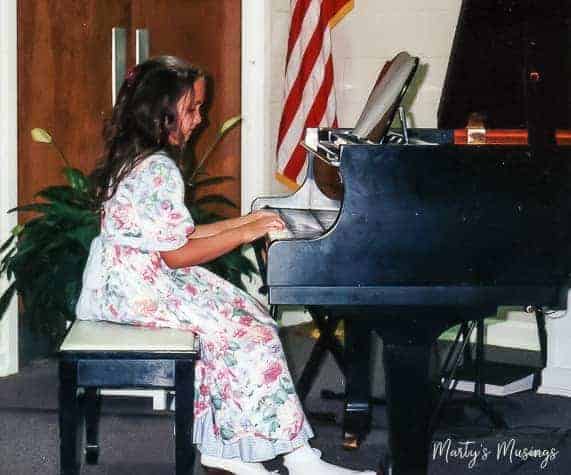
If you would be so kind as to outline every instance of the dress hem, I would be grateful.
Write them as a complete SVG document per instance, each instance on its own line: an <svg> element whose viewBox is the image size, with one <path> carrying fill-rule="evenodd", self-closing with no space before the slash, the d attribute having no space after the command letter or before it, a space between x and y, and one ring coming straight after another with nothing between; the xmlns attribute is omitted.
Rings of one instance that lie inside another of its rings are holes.
<svg viewBox="0 0 571 475"><path fill-rule="evenodd" d="M308 422L304 420L301 430L294 439L289 440L283 439L270 440L252 435L248 435L231 442L226 442L214 435L211 414L208 412L194 421L193 442L201 454L221 458L238 458L245 462L251 463L269 461L282 454L288 453L307 444L307 441L315 435Z"/></svg>

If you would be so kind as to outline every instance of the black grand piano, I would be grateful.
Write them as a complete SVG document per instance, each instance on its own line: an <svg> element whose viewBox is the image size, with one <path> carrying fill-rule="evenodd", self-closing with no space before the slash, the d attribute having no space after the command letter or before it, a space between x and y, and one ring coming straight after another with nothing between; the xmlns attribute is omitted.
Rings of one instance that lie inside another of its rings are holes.
<svg viewBox="0 0 571 475"><path fill-rule="evenodd" d="M541 67L527 56L517 79L525 82L521 95L523 120L508 127L525 127L525 141L498 145L486 143L482 123L466 131L466 143L459 143L456 129L465 127L468 117L443 129L405 129L397 133L388 129L419 61L405 53L398 54L381 76L355 129L307 129L305 144L308 164L306 180L298 192L286 197L257 198L252 208L271 207L281 214L289 227L285 232L267 237L261 253L262 272L271 305L304 305L345 320L346 346L346 409L343 432L364 435L370 415L370 390L368 378L369 331L374 330L382 337L392 474L425 474L428 466L429 422L435 400L428 369L430 348L442 332L461 321L480 319L496 312L498 305L529 305L537 307L564 308L571 271L571 147L558 143L554 122L525 111L546 96ZM466 23L475 8L501 2L464 2L445 89L457 101L454 59L463 43L463 32L479 25ZM317 161L339 170L343 192L340 200L326 196L315 181L314 166ZM485 118L492 110L476 106L470 110ZM543 40L536 30L526 29L535 42ZM441 113L453 102L445 98Z"/></svg>

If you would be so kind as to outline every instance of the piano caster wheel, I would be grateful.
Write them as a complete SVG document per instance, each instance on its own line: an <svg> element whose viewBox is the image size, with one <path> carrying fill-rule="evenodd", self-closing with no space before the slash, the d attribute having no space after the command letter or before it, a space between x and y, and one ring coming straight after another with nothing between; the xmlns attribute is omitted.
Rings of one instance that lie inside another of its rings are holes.
<svg viewBox="0 0 571 475"><path fill-rule="evenodd" d="M359 437L355 434L349 433L344 433L343 444L343 449L346 450L350 451L358 449L360 447L361 441Z"/></svg>

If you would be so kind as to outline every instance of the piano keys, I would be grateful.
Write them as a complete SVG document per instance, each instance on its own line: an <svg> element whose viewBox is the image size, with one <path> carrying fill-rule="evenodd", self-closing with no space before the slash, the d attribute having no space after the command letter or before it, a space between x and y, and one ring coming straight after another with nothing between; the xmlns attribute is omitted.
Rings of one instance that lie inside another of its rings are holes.
<svg viewBox="0 0 571 475"><path fill-rule="evenodd" d="M309 239L316 238L324 234L332 226L336 219L338 214L338 210L299 209L293 208L291 209L266 207L266 209L276 212L282 219L286 225L285 229L281 231L274 231L268 234L268 241L272 242L279 239Z"/></svg>

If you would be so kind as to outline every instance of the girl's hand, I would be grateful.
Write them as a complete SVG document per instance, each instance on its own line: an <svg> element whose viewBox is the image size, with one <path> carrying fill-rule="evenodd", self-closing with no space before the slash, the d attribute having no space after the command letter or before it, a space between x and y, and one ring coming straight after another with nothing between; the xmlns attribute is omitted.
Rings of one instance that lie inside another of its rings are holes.
<svg viewBox="0 0 571 475"><path fill-rule="evenodd" d="M255 211L254 211L245 216L246 222L250 222L258 220L265 217L272 217L279 216L279 215L276 211L272 211L268 209L260 209Z"/></svg>
<svg viewBox="0 0 571 475"><path fill-rule="evenodd" d="M262 215L257 215L257 218L240 227L242 231L242 238L244 243L249 243L263 236L269 232L277 230L282 230L286 227L284 223L276 213L269 212L265 211ZM255 215L253 213L247 216Z"/></svg>

